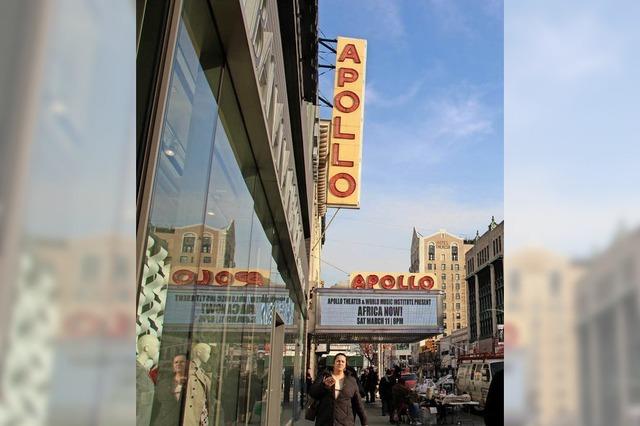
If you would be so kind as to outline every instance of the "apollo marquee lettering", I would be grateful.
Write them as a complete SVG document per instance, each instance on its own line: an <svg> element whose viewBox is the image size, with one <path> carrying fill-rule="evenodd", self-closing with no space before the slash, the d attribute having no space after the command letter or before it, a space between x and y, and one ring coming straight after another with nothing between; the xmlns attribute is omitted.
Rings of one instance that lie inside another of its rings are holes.
<svg viewBox="0 0 640 426"><path fill-rule="evenodd" d="M352 273L350 277L350 287L354 289L373 289L394 290L417 291L432 290L435 284L434 278L429 274L400 274L378 273Z"/></svg>
<svg viewBox="0 0 640 426"><path fill-rule="evenodd" d="M330 133L330 145L327 178L328 182L327 205L335 207L359 208L361 152L362 147L363 109L365 75L366 41L339 37L338 42L333 104L332 129Z"/></svg>

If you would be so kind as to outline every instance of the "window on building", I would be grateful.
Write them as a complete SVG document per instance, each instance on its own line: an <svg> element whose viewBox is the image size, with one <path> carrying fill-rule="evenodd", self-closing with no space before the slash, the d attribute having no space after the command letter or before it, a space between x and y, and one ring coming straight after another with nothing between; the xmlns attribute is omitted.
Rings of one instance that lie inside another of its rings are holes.
<svg viewBox="0 0 640 426"><path fill-rule="evenodd" d="M189 262L188 257L189 256L180 256L180 263L187 263Z"/></svg>
<svg viewBox="0 0 640 426"><path fill-rule="evenodd" d="M460 298L460 293L456 293L455 297L458 301Z"/></svg>
<svg viewBox="0 0 640 426"><path fill-rule="evenodd" d="M97 279L99 270L100 260L98 256L92 255L86 255L83 259L81 265L82 276L85 278L92 279L92 280Z"/></svg>
<svg viewBox="0 0 640 426"><path fill-rule="evenodd" d="M446 260L446 258L445 254L441 254L441 260L444 261Z"/></svg>
<svg viewBox="0 0 640 426"><path fill-rule="evenodd" d="M456 325L456 329L459 329L457 330L461 329L461 323L458 322Z"/></svg>
<svg viewBox="0 0 640 426"><path fill-rule="evenodd" d="M443 319L446 319L447 317L447 315L445 311L443 314Z"/></svg>
<svg viewBox="0 0 640 426"><path fill-rule="evenodd" d="M441 264L441 270L446 270L446 264Z"/></svg>
<svg viewBox="0 0 640 426"><path fill-rule="evenodd" d="M445 281L446 279L446 275L447 274L443 273L440 275L442 276L442 280Z"/></svg>
<svg viewBox="0 0 640 426"><path fill-rule="evenodd" d="M561 279L560 275L558 271L553 271L550 276L550 280L549 284L550 294L555 296L559 294L560 292Z"/></svg>
<svg viewBox="0 0 640 426"><path fill-rule="evenodd" d="M461 319L461 315L458 311L456 314L456 319Z"/></svg>
<svg viewBox="0 0 640 426"><path fill-rule="evenodd" d="M204 253L211 253L211 235L206 234L202 237L201 246L201 252Z"/></svg>
<svg viewBox="0 0 640 426"><path fill-rule="evenodd" d="M460 290L460 284L458 281L455 285L455 289L458 290Z"/></svg>
<svg viewBox="0 0 640 426"><path fill-rule="evenodd" d="M452 261L455 262L459 261L458 260L458 247L455 243L451 248Z"/></svg>
<svg viewBox="0 0 640 426"><path fill-rule="evenodd" d="M443 302L443 310L446 309L446 302Z"/></svg>
<svg viewBox="0 0 640 426"><path fill-rule="evenodd" d="M456 303L455 305L455 309L458 310L460 309L460 303Z"/></svg>
<svg viewBox="0 0 640 426"><path fill-rule="evenodd" d="M428 246L428 260L433 261L435 260L435 244L432 242L430 242Z"/></svg>
<svg viewBox="0 0 640 426"><path fill-rule="evenodd" d="M194 251L196 237L195 234L185 234L183 237L182 248L182 252L185 253L193 253Z"/></svg>
<svg viewBox="0 0 640 426"><path fill-rule="evenodd" d="M455 264L454 267L455 270L459 270L459 266L461 266L459 264Z"/></svg>
<svg viewBox="0 0 640 426"><path fill-rule="evenodd" d="M427 264L427 269L430 270L432 270L432 264L430 263Z"/></svg>
<svg viewBox="0 0 640 426"><path fill-rule="evenodd" d="M446 290L446 283L443 282L442 285L442 290Z"/></svg>
<svg viewBox="0 0 640 426"><path fill-rule="evenodd" d="M443 327L446 331L447 327L447 324L445 323L444 322Z"/></svg>

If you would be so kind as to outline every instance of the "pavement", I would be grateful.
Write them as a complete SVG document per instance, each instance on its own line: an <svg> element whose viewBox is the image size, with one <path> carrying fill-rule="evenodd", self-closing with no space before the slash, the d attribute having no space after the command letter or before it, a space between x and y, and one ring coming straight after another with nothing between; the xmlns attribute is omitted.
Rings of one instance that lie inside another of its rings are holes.
<svg viewBox="0 0 640 426"><path fill-rule="evenodd" d="M371 404L365 403L365 408L369 422L368 426L390 426L389 420L389 416L381 416L381 403L379 399L375 403ZM475 426L484 426L483 417L463 411L457 411L455 414L455 423L452 421L454 420L450 414L447 420L450 423L442 423L447 424ZM431 424L428 419L423 419L422 425L436 424L436 418L435 415L431 417ZM300 422L295 423L306 426L310 426L314 425L314 422L303 420ZM359 419L356 419L356 425L361 426Z"/></svg>

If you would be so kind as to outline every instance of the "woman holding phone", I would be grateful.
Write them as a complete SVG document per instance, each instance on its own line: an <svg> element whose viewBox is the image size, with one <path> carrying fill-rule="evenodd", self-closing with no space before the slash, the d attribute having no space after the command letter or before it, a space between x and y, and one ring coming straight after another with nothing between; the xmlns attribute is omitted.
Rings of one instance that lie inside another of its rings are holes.
<svg viewBox="0 0 640 426"><path fill-rule="evenodd" d="M358 384L350 372L346 370L347 364L346 354L340 353L335 356L333 369L323 372L309 390L309 395L319 402L315 425L320 426L355 426L354 414L358 415L363 426L368 426L367 417L359 393Z"/></svg>

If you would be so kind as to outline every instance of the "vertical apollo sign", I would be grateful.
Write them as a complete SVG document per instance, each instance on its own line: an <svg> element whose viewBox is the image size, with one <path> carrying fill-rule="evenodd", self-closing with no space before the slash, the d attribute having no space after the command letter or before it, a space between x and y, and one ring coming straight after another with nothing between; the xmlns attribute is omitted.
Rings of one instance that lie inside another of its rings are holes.
<svg viewBox="0 0 640 426"><path fill-rule="evenodd" d="M366 61L366 40L338 37L332 120L327 178L328 180L327 205L332 207L353 208L357 209L360 205L360 189L364 100Z"/></svg>

